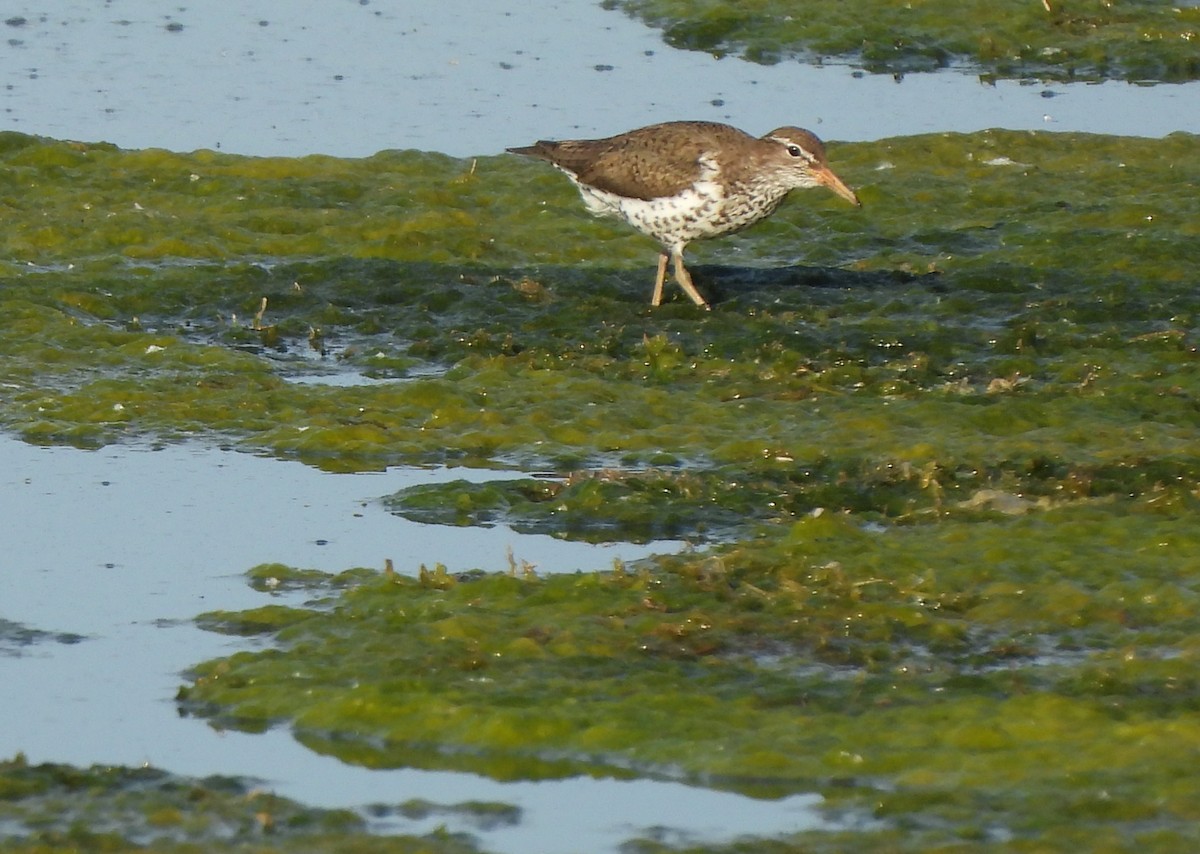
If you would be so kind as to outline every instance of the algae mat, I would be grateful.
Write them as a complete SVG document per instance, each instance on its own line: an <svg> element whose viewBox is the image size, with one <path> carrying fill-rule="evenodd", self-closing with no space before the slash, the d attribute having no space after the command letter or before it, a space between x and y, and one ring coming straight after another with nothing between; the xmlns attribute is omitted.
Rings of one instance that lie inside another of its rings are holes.
<svg viewBox="0 0 1200 854"><path fill-rule="evenodd" d="M252 851L262 854L287 851L398 854L469 854L479 850L466 837L441 831L422 836L372 836L365 820L351 810L324 810L308 808L272 794L246 780L214 776L201 779L172 775L157 769L95 766L86 770L52 763L31 765L21 756L0 762L0 818L5 826L0 841L4 851L38 854L145 851L164 852ZM478 818L481 826L497 819L497 804L465 804L447 810ZM377 804L371 812L376 819L393 815L420 816L429 805L413 803L400 806Z"/></svg>
<svg viewBox="0 0 1200 854"><path fill-rule="evenodd" d="M509 157L463 161L414 152L386 152L366 160L241 158L202 152L186 155L0 136L0 197L7 209L0 300L0 423L31 441L85 444L198 435L331 468L362 470L400 463L504 464L568 477L395 495L395 511L454 525L504 520L566 536L690 536L705 550L566 577L519 568L500 576L354 571L331 579L271 565L252 572L256 585L311 584L318 605L204 615L210 629L264 635L270 647L197 666L179 702L223 727L291 726L307 745L360 764L466 768L505 778L590 773L669 776L765 795L820 790L833 810L873 820L853 836L813 833L772 844L779 850L1092 848L1178 850L1198 842L1196 642L1200 562L1197 346L1200 141L1183 133L1150 141L1068 134L989 132L830 145L831 161L866 203L848 211L820 194L800 195L761 227L693 250L697 284L718 303L710 314L682 302L647 307L654 249L616 224L588 219L562 177ZM388 381L345 386L291 383L289 376L333 369Z"/></svg>
<svg viewBox="0 0 1200 854"><path fill-rule="evenodd" d="M1078 80L1185 81L1200 77L1200 8L1195 3L1158 0L918 0L903 3L884 0L770 0L748 3L688 0L604 0L605 8L618 8L663 30L663 39L674 47L724 54L732 51L754 62L771 63L795 56L807 61L847 60L874 72L895 74L933 70L951 65L968 65L997 77Z"/></svg>

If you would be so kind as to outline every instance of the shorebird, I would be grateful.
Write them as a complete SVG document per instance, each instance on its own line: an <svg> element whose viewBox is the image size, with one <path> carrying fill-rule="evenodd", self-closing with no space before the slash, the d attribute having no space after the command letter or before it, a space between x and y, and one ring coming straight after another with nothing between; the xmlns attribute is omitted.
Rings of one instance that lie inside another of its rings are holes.
<svg viewBox="0 0 1200 854"><path fill-rule="evenodd" d="M683 261L683 250L692 240L712 238L739 231L771 215L792 189L824 186L858 207L858 196L829 168L823 143L810 131L786 125L758 138L726 124L697 121L679 121L652 125L607 138L590 140L539 141L530 146L509 148L508 152L546 160L564 172L578 189L590 213L617 216L661 245L651 306L661 304L668 260L682 289L699 307L710 307L694 285Z"/></svg>

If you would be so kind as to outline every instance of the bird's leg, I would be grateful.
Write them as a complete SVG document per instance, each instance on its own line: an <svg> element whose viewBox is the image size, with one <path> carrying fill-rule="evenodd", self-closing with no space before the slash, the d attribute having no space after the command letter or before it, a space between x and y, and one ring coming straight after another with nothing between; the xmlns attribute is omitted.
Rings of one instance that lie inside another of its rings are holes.
<svg viewBox="0 0 1200 854"><path fill-rule="evenodd" d="M675 274L675 278L685 292L693 301L696 305L708 310L710 306L695 288L690 275L684 266L682 254L682 250L673 250L672 255L672 262Z"/></svg>
<svg viewBox="0 0 1200 854"><path fill-rule="evenodd" d="M652 307L656 307L660 305L662 300L668 257L667 252L660 252L657 269L656 280L651 303Z"/></svg>

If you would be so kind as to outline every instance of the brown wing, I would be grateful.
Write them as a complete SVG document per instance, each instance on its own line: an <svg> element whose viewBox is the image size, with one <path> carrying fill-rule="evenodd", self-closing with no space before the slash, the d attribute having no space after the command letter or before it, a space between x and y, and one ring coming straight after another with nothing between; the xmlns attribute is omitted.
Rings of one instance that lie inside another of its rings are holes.
<svg viewBox="0 0 1200 854"><path fill-rule="evenodd" d="M633 198L649 199L675 195L696 181L702 173L701 157L734 138L753 139L740 131L727 125L699 122L675 122L650 126L609 138L594 140L541 141L532 146L509 151L548 160L577 177L580 182L601 190Z"/></svg>

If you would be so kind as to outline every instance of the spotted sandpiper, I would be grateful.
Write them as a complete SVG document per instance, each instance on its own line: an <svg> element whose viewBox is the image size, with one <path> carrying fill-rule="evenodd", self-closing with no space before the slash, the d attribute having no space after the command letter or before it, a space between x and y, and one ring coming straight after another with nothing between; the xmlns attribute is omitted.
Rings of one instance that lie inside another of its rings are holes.
<svg viewBox="0 0 1200 854"><path fill-rule="evenodd" d="M564 172L578 189L590 213L617 216L662 244L651 305L660 305L668 260L682 289L699 307L709 306L697 290L683 262L683 250L692 240L712 238L739 231L773 214L791 189L825 186L857 207L860 203L855 193L830 169L822 142L811 131L784 126L758 138L726 124L697 121L679 121L652 125L608 138L589 140L539 141L532 146L509 148L508 152L547 160Z"/></svg>

